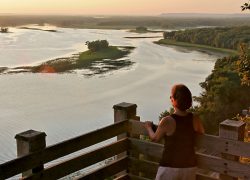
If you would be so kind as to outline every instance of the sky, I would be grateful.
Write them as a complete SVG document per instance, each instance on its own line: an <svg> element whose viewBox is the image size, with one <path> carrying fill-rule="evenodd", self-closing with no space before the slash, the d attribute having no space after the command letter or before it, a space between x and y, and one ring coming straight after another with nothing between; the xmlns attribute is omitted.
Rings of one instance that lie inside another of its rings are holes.
<svg viewBox="0 0 250 180"><path fill-rule="evenodd" d="M162 13L218 13L222 14L235 13L242 13L240 7L244 3L250 0L0 0L0 14L4 14L8 13L15 14L50 14L63 15L61 14L70 15L158 15Z"/></svg>

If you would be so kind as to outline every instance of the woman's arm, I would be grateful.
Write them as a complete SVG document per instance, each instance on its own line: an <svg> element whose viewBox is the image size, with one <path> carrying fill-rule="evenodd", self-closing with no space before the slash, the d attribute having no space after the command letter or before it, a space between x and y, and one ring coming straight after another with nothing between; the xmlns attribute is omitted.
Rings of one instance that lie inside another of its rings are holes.
<svg viewBox="0 0 250 180"><path fill-rule="evenodd" d="M200 134L204 134L205 132L202 122L198 115L194 115L193 120L193 126L195 131Z"/></svg>
<svg viewBox="0 0 250 180"><path fill-rule="evenodd" d="M144 128L145 127L151 140L154 142L159 142L165 134L168 134L171 130L173 126L173 125L171 126L172 121L173 120L168 117L164 117L160 122L156 131L156 132L153 131L152 126L153 125L152 122L148 121L147 120L144 124Z"/></svg>

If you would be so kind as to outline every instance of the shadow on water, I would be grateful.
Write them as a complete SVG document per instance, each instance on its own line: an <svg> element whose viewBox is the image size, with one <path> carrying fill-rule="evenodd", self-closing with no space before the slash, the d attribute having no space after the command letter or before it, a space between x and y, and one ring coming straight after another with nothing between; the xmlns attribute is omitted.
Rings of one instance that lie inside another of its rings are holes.
<svg viewBox="0 0 250 180"><path fill-rule="evenodd" d="M88 72L84 71L80 72L82 74L87 77L91 77L95 75L100 75L109 73L113 71L122 69L131 67L135 62L133 62L128 59L121 59L115 60L109 59L105 59L101 61L95 61L90 63L89 66L84 68L86 70L88 70Z"/></svg>

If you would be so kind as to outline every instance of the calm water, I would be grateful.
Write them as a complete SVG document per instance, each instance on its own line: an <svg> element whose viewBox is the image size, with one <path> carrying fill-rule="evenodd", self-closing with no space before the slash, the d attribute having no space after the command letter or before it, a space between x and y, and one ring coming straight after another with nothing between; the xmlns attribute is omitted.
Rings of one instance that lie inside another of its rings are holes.
<svg viewBox="0 0 250 180"><path fill-rule="evenodd" d="M138 36L138 34L128 32L124 30L99 30L89 29L85 30L73 29L58 29L58 33L10 28L13 33L5 34L0 34L0 67L7 66L12 67L20 65L25 65L36 64L40 62L59 57L69 56L74 53L88 49L84 44L87 40L107 39L111 45L122 45L135 46L136 48L128 57L131 61L135 62L134 66L125 68L105 74L86 78L79 73L71 74L32 74L28 73L24 74L0 75L0 150L0 164L17 156L16 155L15 134L31 129L42 131L46 132L48 145L79 135L104 126L113 123L113 105L122 102L129 102L138 104L138 115L142 117L142 121L149 120L157 122L160 112L170 108L169 93L171 86L176 83L184 83L190 88L194 95L198 95L201 91L199 85L212 70L214 62L219 55L213 54L207 54L196 51L190 51L180 48L161 46L152 43L155 39L127 39L122 37L129 36ZM145 34L148 36L154 36L157 34Z"/></svg>

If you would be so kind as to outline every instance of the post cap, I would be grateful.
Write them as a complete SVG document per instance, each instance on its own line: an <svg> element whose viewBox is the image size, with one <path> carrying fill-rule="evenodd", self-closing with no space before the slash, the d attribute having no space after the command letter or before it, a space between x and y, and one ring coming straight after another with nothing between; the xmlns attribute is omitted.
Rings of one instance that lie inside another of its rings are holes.
<svg viewBox="0 0 250 180"><path fill-rule="evenodd" d="M45 138L46 137L46 133L45 132L41 132L33 130L29 130L18 134L16 134L15 139L18 140L28 141L28 142L36 140L41 138Z"/></svg>
<svg viewBox="0 0 250 180"><path fill-rule="evenodd" d="M229 126L234 128L238 128L244 126L245 124L246 123L242 121L230 120L228 119L220 123L220 126L227 126L228 127Z"/></svg>
<svg viewBox="0 0 250 180"><path fill-rule="evenodd" d="M132 103L129 103L123 102L118 104L117 104L113 106L113 109L118 110L123 110L136 109L137 107L137 105Z"/></svg>

